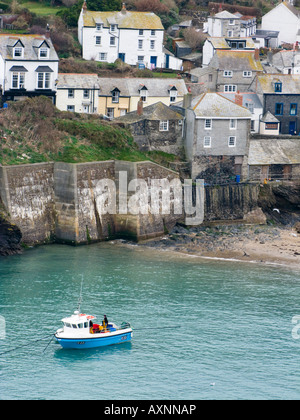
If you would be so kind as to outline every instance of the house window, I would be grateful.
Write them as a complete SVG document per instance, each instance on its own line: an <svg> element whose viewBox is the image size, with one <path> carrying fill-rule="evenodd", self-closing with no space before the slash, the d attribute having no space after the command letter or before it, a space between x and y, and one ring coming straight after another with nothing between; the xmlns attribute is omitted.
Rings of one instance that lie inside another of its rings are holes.
<svg viewBox="0 0 300 420"><path fill-rule="evenodd" d="M140 91L140 98L141 98L143 102L147 102L147 91L148 91L146 87L145 86L141 88Z"/></svg>
<svg viewBox="0 0 300 420"><path fill-rule="evenodd" d="M115 118L114 117L114 108L107 108L107 117L111 119Z"/></svg>
<svg viewBox="0 0 300 420"><path fill-rule="evenodd" d="M232 30L228 30L227 35L228 37L232 37L233 35L233 31Z"/></svg>
<svg viewBox="0 0 300 420"><path fill-rule="evenodd" d="M204 139L203 145L206 149L207 148L211 147L211 137L209 136L205 136Z"/></svg>
<svg viewBox="0 0 300 420"><path fill-rule="evenodd" d="M223 75L225 77L232 77L233 73L232 71L228 70L224 70Z"/></svg>
<svg viewBox="0 0 300 420"><path fill-rule="evenodd" d="M243 71L243 77L252 77L252 71Z"/></svg>
<svg viewBox="0 0 300 420"><path fill-rule="evenodd" d="M18 58L23 57L23 47L15 47L13 51L13 54L14 58Z"/></svg>
<svg viewBox="0 0 300 420"><path fill-rule="evenodd" d="M159 124L159 131L168 131L169 129L169 121L167 120L161 120Z"/></svg>
<svg viewBox="0 0 300 420"><path fill-rule="evenodd" d="M74 98L74 89L68 89L68 98Z"/></svg>
<svg viewBox="0 0 300 420"><path fill-rule="evenodd" d="M213 78L213 75L211 74L209 74L208 79L209 82L212 82Z"/></svg>
<svg viewBox="0 0 300 420"><path fill-rule="evenodd" d="M67 111L71 112L75 112L75 106L73 105L67 105Z"/></svg>
<svg viewBox="0 0 300 420"><path fill-rule="evenodd" d="M12 75L12 88L15 89L24 89L25 87L25 73L15 72Z"/></svg>
<svg viewBox="0 0 300 420"><path fill-rule="evenodd" d="M276 103L275 106L275 115L283 115L283 103Z"/></svg>
<svg viewBox="0 0 300 420"><path fill-rule="evenodd" d="M290 106L290 115L297 115L297 104L295 103L291 103Z"/></svg>
<svg viewBox="0 0 300 420"><path fill-rule="evenodd" d="M115 24L111 24L110 27L111 32L112 32L116 31L116 25Z"/></svg>
<svg viewBox="0 0 300 420"><path fill-rule="evenodd" d="M211 129L212 127L212 120L210 119L205 119L204 126L205 129Z"/></svg>
<svg viewBox="0 0 300 420"><path fill-rule="evenodd" d="M38 73L37 76L38 77L37 82L37 88L40 89L50 89L50 73L44 72L46 73Z"/></svg>
<svg viewBox="0 0 300 420"><path fill-rule="evenodd" d="M231 147L235 147L236 145L236 137L234 136L229 136L228 141L228 146Z"/></svg>
<svg viewBox="0 0 300 420"><path fill-rule="evenodd" d="M277 92L282 92L282 83L280 82L276 82L274 87L274 91Z"/></svg>
<svg viewBox="0 0 300 420"><path fill-rule="evenodd" d="M150 49L155 49L155 42L156 41L152 40L150 42Z"/></svg>
<svg viewBox="0 0 300 420"><path fill-rule="evenodd" d="M143 40L138 40L138 49L141 49L139 50L143 49Z"/></svg>
<svg viewBox="0 0 300 420"><path fill-rule="evenodd" d="M137 62L138 61L139 63L143 63L144 61L144 56L138 56Z"/></svg>
<svg viewBox="0 0 300 420"><path fill-rule="evenodd" d="M224 85L224 92L236 92L237 90L237 86L235 85Z"/></svg>
<svg viewBox="0 0 300 420"><path fill-rule="evenodd" d="M229 126L230 129L236 129L237 127L237 120L235 119L230 119Z"/></svg>
<svg viewBox="0 0 300 420"><path fill-rule="evenodd" d="M97 36L96 35L95 40L96 45L101 45L101 36Z"/></svg>
<svg viewBox="0 0 300 420"><path fill-rule="evenodd" d="M176 101L177 95L177 90L170 90L170 102L172 103Z"/></svg>
<svg viewBox="0 0 300 420"><path fill-rule="evenodd" d="M39 50L39 58L48 58L49 52L49 48L47 47L41 47Z"/></svg>
<svg viewBox="0 0 300 420"><path fill-rule="evenodd" d="M151 36L155 36L155 30L151 30Z"/></svg>
<svg viewBox="0 0 300 420"><path fill-rule="evenodd" d="M100 53L99 54L99 61L107 61L107 53L102 52Z"/></svg>
<svg viewBox="0 0 300 420"><path fill-rule="evenodd" d="M254 107L253 103L248 103L248 101L245 105L252 114L254 113Z"/></svg>
<svg viewBox="0 0 300 420"><path fill-rule="evenodd" d="M230 19L229 21L229 25L234 25L235 24L235 20L234 19Z"/></svg>
<svg viewBox="0 0 300 420"><path fill-rule="evenodd" d="M110 46L114 46L115 44L115 37L110 37Z"/></svg>
<svg viewBox="0 0 300 420"><path fill-rule="evenodd" d="M139 36L143 36L144 34L144 32L141 28L139 31Z"/></svg>
<svg viewBox="0 0 300 420"><path fill-rule="evenodd" d="M251 120L251 124L250 127L251 131L255 131L255 120Z"/></svg>
<svg viewBox="0 0 300 420"><path fill-rule="evenodd" d="M101 30L102 26L100 23L96 23L96 30L99 31Z"/></svg>
<svg viewBox="0 0 300 420"><path fill-rule="evenodd" d="M83 98L85 99L89 99L90 97L90 93L89 89L84 89L83 92Z"/></svg>
<svg viewBox="0 0 300 420"><path fill-rule="evenodd" d="M114 103L118 103L119 101L119 92L118 90L114 90L113 92L112 90L112 102Z"/></svg>

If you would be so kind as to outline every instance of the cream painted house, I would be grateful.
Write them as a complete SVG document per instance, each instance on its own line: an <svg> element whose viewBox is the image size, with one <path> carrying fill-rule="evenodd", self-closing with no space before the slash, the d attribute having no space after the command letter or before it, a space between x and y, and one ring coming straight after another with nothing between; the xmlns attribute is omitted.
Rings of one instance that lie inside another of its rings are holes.
<svg viewBox="0 0 300 420"><path fill-rule="evenodd" d="M98 80L100 85L98 107L98 113L106 116L112 119L126 114L127 112L136 111L139 100L142 99L143 105L148 106L160 102L168 106L181 102L187 93L187 89L184 80L180 79L140 78L102 78Z"/></svg>
<svg viewBox="0 0 300 420"><path fill-rule="evenodd" d="M99 78L97 74L83 74L63 73L59 73L58 76L57 92L56 97L56 105L59 110L83 113L98 113Z"/></svg>

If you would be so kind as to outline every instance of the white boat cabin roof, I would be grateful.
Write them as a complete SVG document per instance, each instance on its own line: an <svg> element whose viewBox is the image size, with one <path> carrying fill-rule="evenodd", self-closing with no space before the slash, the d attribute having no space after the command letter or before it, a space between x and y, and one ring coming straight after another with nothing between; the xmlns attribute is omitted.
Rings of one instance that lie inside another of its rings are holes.
<svg viewBox="0 0 300 420"><path fill-rule="evenodd" d="M86 314L82 314L77 311L76 311L69 317L64 318L61 320L63 323L76 324L86 322L91 320L95 320L96 318L95 316Z"/></svg>

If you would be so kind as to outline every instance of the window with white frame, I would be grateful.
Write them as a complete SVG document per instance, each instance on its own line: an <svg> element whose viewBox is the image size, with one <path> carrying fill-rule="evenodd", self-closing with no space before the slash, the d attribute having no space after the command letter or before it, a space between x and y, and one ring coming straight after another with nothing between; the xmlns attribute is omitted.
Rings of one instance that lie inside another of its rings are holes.
<svg viewBox="0 0 300 420"><path fill-rule="evenodd" d="M50 82L51 74L47 72L40 72L42 73L37 73L37 88L40 89L50 89Z"/></svg>
<svg viewBox="0 0 300 420"><path fill-rule="evenodd" d="M15 89L24 89L25 87L25 73L21 72L13 72L12 77L12 88Z"/></svg>
<svg viewBox="0 0 300 420"><path fill-rule="evenodd" d="M178 94L177 90L170 90L170 101L171 103L175 102L177 97L177 92Z"/></svg>
<svg viewBox="0 0 300 420"><path fill-rule="evenodd" d="M120 91L116 89L115 88L112 92L112 102L115 103L119 103L119 97Z"/></svg>
<svg viewBox="0 0 300 420"><path fill-rule="evenodd" d="M138 56L137 62L138 61L139 63L143 63L144 61L144 56Z"/></svg>
<svg viewBox="0 0 300 420"><path fill-rule="evenodd" d="M85 99L89 99L90 97L90 90L88 89L84 89L83 92L83 98Z"/></svg>
<svg viewBox="0 0 300 420"><path fill-rule="evenodd" d="M153 49L151 50L155 49L155 41L154 40L150 40L150 49Z"/></svg>
<svg viewBox="0 0 300 420"><path fill-rule="evenodd" d="M68 98L74 98L74 93L75 95L74 89L68 89Z"/></svg>
<svg viewBox="0 0 300 420"><path fill-rule="evenodd" d="M115 118L114 117L114 108L107 108L107 117L111 119Z"/></svg>
<svg viewBox="0 0 300 420"><path fill-rule="evenodd" d="M115 42L116 38L114 37L110 37L110 46L115 46Z"/></svg>
<svg viewBox="0 0 300 420"><path fill-rule="evenodd" d="M39 58L48 58L49 56L49 48L45 46L44 47L40 47L39 52Z"/></svg>
<svg viewBox="0 0 300 420"><path fill-rule="evenodd" d="M249 111L253 114L254 112L254 104L252 103L247 102L245 103L246 109L247 107Z"/></svg>
<svg viewBox="0 0 300 420"><path fill-rule="evenodd" d="M161 120L159 124L159 131L168 131L169 129L169 121L167 120Z"/></svg>
<svg viewBox="0 0 300 420"><path fill-rule="evenodd" d="M232 129L236 129L237 127L237 119L230 119L229 124L229 128Z"/></svg>
<svg viewBox="0 0 300 420"><path fill-rule="evenodd" d="M75 112L75 106L73 105L67 105L67 111L71 112Z"/></svg>
<svg viewBox="0 0 300 420"><path fill-rule="evenodd" d="M229 70L224 70L223 75L225 77L232 77L233 73L233 71Z"/></svg>
<svg viewBox="0 0 300 420"><path fill-rule="evenodd" d="M229 25L234 25L235 24L235 20L234 19L230 19L229 21Z"/></svg>
<svg viewBox="0 0 300 420"><path fill-rule="evenodd" d="M23 54L24 48L20 46L16 47L13 50L13 57L16 58L22 58L23 56Z"/></svg>
<svg viewBox="0 0 300 420"><path fill-rule="evenodd" d="M140 40L139 38L138 43L138 49L141 50L143 49L143 40Z"/></svg>
<svg viewBox="0 0 300 420"><path fill-rule="evenodd" d="M236 92L237 90L237 86L235 85L224 85L224 92Z"/></svg>
<svg viewBox="0 0 300 420"><path fill-rule="evenodd" d="M101 36L96 36L95 39L95 44L97 45L101 45Z"/></svg>
<svg viewBox="0 0 300 420"><path fill-rule="evenodd" d="M204 128L207 129L211 129L212 127L212 119L205 119L204 124Z"/></svg>
<svg viewBox="0 0 300 420"><path fill-rule="evenodd" d="M99 61L107 61L107 53L105 52L100 52L99 55Z"/></svg>
<svg viewBox="0 0 300 420"><path fill-rule="evenodd" d="M236 137L234 136L229 136L228 139L228 146L231 147L235 147L236 145Z"/></svg>
<svg viewBox="0 0 300 420"><path fill-rule="evenodd" d="M139 36L143 36L144 34L144 33L143 29L139 29Z"/></svg>
<svg viewBox="0 0 300 420"><path fill-rule="evenodd" d="M155 36L156 34L155 30L151 30L151 36Z"/></svg>
<svg viewBox="0 0 300 420"><path fill-rule="evenodd" d="M205 136L204 139L203 144L204 148L210 148L211 146L211 137L209 136Z"/></svg>
<svg viewBox="0 0 300 420"><path fill-rule="evenodd" d="M116 30L116 24L111 24L110 26L110 30L111 32L115 32Z"/></svg>
<svg viewBox="0 0 300 420"><path fill-rule="evenodd" d="M243 71L243 77L252 77L252 71Z"/></svg>
<svg viewBox="0 0 300 420"><path fill-rule="evenodd" d="M102 29L102 24L100 23L96 23L96 30L99 31Z"/></svg>
<svg viewBox="0 0 300 420"><path fill-rule="evenodd" d="M147 92L148 94L147 88L143 87L144 88L140 89L140 97L142 101L143 102L147 102Z"/></svg>

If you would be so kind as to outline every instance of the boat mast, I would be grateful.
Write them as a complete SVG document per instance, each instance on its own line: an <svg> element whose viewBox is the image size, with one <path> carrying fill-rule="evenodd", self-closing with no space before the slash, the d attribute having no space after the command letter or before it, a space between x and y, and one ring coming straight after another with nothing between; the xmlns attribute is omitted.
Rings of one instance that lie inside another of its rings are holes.
<svg viewBox="0 0 300 420"><path fill-rule="evenodd" d="M78 302L78 308L77 310L79 314L80 312L80 308L82 301L82 293L83 279L83 275L82 278L81 283L80 294Z"/></svg>

